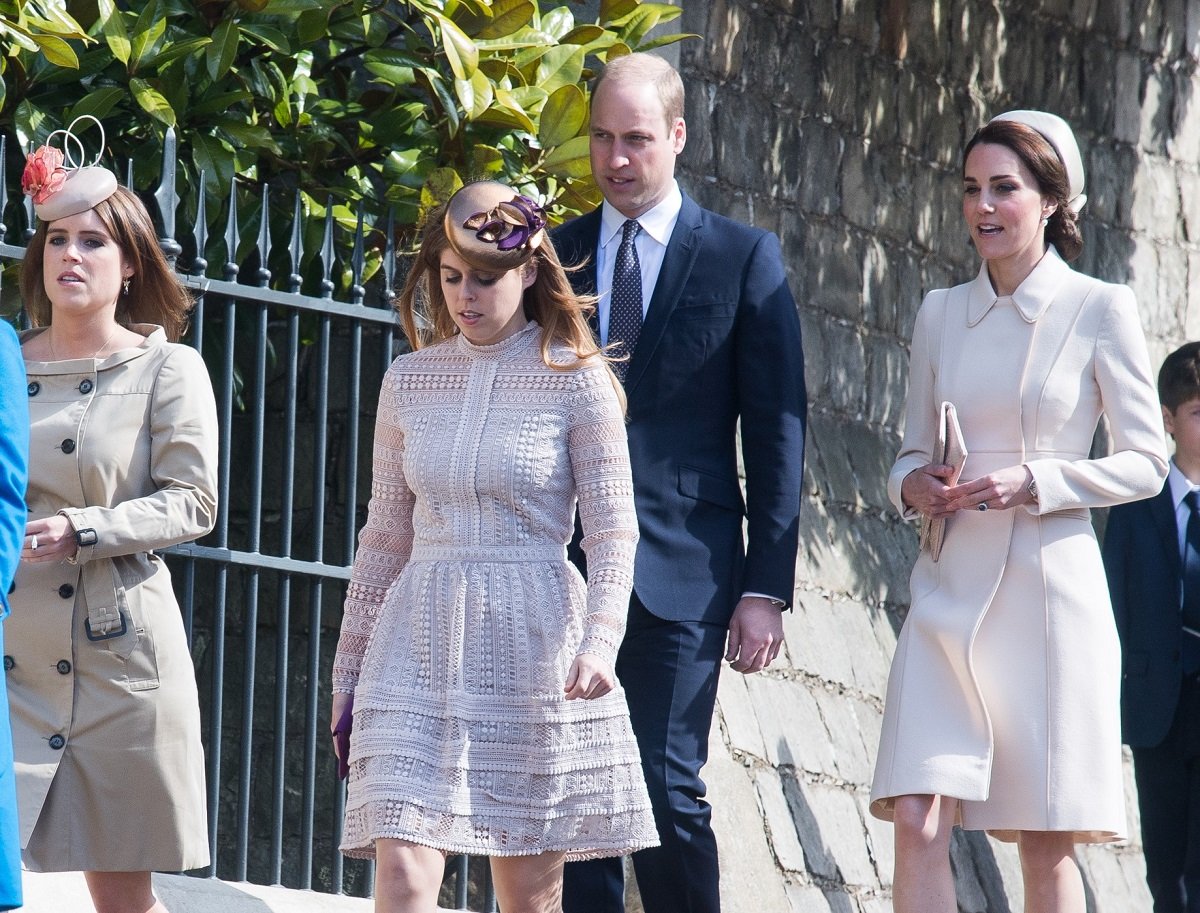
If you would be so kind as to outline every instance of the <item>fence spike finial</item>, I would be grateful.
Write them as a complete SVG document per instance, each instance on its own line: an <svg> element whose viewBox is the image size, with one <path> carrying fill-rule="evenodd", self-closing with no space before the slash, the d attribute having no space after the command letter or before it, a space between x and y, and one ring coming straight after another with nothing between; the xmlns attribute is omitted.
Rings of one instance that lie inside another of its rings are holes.
<svg viewBox="0 0 1200 913"><path fill-rule="evenodd" d="M269 184L264 183L263 187L260 226L257 243L259 265L256 276L259 287L268 288L272 276L268 262L270 244L269 217Z"/></svg>
<svg viewBox="0 0 1200 913"><path fill-rule="evenodd" d="M331 195L327 199L323 239L321 249L322 272L321 291L321 298L332 299L335 284L331 279L333 266L333 201Z"/></svg>
<svg viewBox="0 0 1200 913"><path fill-rule="evenodd" d="M164 135L161 178L159 186L154 195L159 211L162 233L159 243L169 263L174 264L182 249L176 238L176 211L180 201L176 188L177 144L174 128L168 127Z"/></svg>
<svg viewBox="0 0 1200 913"><path fill-rule="evenodd" d="M236 281L239 271L239 266L237 262L238 230L238 225L236 191L236 176L230 181L229 209L225 234L226 260L224 267L224 277L226 281L232 282Z"/></svg>
<svg viewBox="0 0 1200 913"><path fill-rule="evenodd" d="M302 240L301 221L303 213L301 192L298 188L295 194L293 214L288 251L290 271L288 279L290 292L299 293L303 280L300 271L302 252Z"/></svg>

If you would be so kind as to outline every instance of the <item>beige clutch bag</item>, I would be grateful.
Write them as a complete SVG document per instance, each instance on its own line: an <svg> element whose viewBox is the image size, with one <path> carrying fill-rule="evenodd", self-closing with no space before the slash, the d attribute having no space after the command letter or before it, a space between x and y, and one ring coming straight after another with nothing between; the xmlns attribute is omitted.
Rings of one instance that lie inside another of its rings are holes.
<svg viewBox="0 0 1200 913"><path fill-rule="evenodd" d="M953 473L946 483L952 486L958 483L968 455L954 405L949 402L943 402L940 411L937 437L932 458L933 463L947 464L953 467ZM920 536L920 548L930 552L933 561L939 561L945 530L945 518L933 519L926 518L923 523Z"/></svg>

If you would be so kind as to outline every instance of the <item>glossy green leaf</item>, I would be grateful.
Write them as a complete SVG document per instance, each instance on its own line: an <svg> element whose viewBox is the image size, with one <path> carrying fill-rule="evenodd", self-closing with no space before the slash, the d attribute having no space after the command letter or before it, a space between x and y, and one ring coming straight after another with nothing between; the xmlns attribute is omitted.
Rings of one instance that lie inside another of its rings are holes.
<svg viewBox="0 0 1200 913"><path fill-rule="evenodd" d="M627 15L637 7L639 0L601 0L599 20L601 24L607 25Z"/></svg>
<svg viewBox="0 0 1200 913"><path fill-rule="evenodd" d="M226 193L235 175L233 151L215 137L199 134L191 137L191 156L197 171L203 171L205 175L205 187L209 192Z"/></svg>
<svg viewBox="0 0 1200 913"><path fill-rule="evenodd" d="M541 112L538 128L538 138L543 148L561 145L578 134L586 122L588 115L588 105L584 93L576 84L562 86L550 95Z"/></svg>
<svg viewBox="0 0 1200 913"><path fill-rule="evenodd" d="M574 16L568 7L559 7L542 14L540 24L541 30L552 36L555 42L560 42L563 36L569 33L575 26Z"/></svg>
<svg viewBox="0 0 1200 913"><path fill-rule="evenodd" d="M150 0L142 10L134 26L131 42L130 67L132 72L136 72L153 51L155 46L164 33L167 20L160 13L160 3L156 0Z"/></svg>
<svg viewBox="0 0 1200 913"><path fill-rule="evenodd" d="M674 33L656 37L647 42L643 42L638 45L638 52L646 52L684 40L697 39L702 39L703 36L692 33Z"/></svg>
<svg viewBox="0 0 1200 913"><path fill-rule="evenodd" d="M56 66L74 69L78 69L79 61L75 52L67 42L56 35L44 34L37 34L32 37L42 54L48 62Z"/></svg>
<svg viewBox="0 0 1200 913"><path fill-rule="evenodd" d="M578 84L583 70L584 54L582 48L574 45L565 45L549 48L538 63L536 85L548 93L552 93L562 86Z"/></svg>
<svg viewBox="0 0 1200 913"><path fill-rule="evenodd" d="M585 45L600 39L609 34L604 28L593 24L583 24L572 29L560 39L560 43L569 44Z"/></svg>
<svg viewBox="0 0 1200 913"><path fill-rule="evenodd" d="M207 36L188 39L167 45L159 53L155 55L152 62L154 66L161 73L164 67L178 59L194 55L211 44L213 40Z"/></svg>
<svg viewBox="0 0 1200 913"><path fill-rule="evenodd" d="M494 92L491 83L483 73L477 70L470 80L455 80L455 90L465 112L468 120L474 120L481 116L492 104L494 97Z"/></svg>
<svg viewBox="0 0 1200 913"><path fill-rule="evenodd" d="M488 23L473 34L478 39L493 39L502 38L518 31L532 22L536 9L535 4L529 0L495 0L491 5L492 18Z"/></svg>
<svg viewBox="0 0 1200 913"><path fill-rule="evenodd" d="M102 121L126 97L126 93L123 89L115 87L103 87L92 91L72 107L66 119L69 121L81 116L90 115Z"/></svg>
<svg viewBox="0 0 1200 913"><path fill-rule="evenodd" d="M240 36L238 25L234 20L225 20L212 32L212 43L208 47L205 54L207 70L210 78L213 82L219 81L230 69L236 54Z"/></svg>
<svg viewBox="0 0 1200 913"><path fill-rule="evenodd" d="M175 126L176 122L175 113L166 99L162 94L143 79L135 77L130 80L130 89L139 106L156 120L168 126Z"/></svg>
<svg viewBox="0 0 1200 913"><path fill-rule="evenodd" d="M299 15L295 22L296 33L298 42L303 46L309 45L325 37L329 22L329 15L327 10L318 7L306 10Z"/></svg>
<svg viewBox="0 0 1200 913"><path fill-rule="evenodd" d="M288 56L295 52L291 42L283 32L273 27L251 22L240 22L239 29L243 36L251 36L263 44L282 55Z"/></svg>
<svg viewBox="0 0 1200 913"><path fill-rule="evenodd" d="M68 16L64 20L55 16L48 18L27 14L23 18L23 24L32 31L53 35L65 39L69 38L89 42L94 40L81 31L77 23ZM47 7L47 11L60 12L54 7Z"/></svg>
<svg viewBox="0 0 1200 913"><path fill-rule="evenodd" d="M552 149L542 161L542 165L549 173L568 178L577 178L590 175L589 140L588 136L577 136Z"/></svg>
<svg viewBox="0 0 1200 913"><path fill-rule="evenodd" d="M442 47L455 78L464 80L470 78L478 67L478 50L474 43L457 25L447 18L439 16L438 20L442 35Z"/></svg>

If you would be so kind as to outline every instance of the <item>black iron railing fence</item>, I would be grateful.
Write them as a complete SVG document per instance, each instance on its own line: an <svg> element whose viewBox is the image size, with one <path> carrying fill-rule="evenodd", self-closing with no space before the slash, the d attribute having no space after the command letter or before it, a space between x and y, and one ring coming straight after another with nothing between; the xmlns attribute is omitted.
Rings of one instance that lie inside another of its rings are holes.
<svg viewBox="0 0 1200 913"><path fill-rule="evenodd" d="M214 863L200 875L369 897L374 868L366 862L343 859L338 850L345 791L335 778L328 726L330 668L361 515L369 484L373 413L382 376L403 342L386 296L396 280L392 224L385 226L382 280L371 294L363 285L365 229L359 214L350 264L335 263L333 207L327 207L320 250L303 249L305 215L299 193L292 202L292 228L286 248L288 275L273 275L267 214L274 201L264 185L258 233L249 246L242 239L236 206L230 206L218 279L210 276L203 194L196 202L197 221L189 239L176 235L175 135L167 132L160 187L154 194L163 248L197 299L188 341L204 354L216 392L220 426L219 516L214 531L202 540L167 550L200 684L207 760L209 835ZM496 909L484 859L451 858L441 903L460 909ZM0 224L0 262L20 261L34 224L31 201L13 202L0 180L0 217L9 214L22 223L21 244L7 243L16 232ZM349 303L333 300L338 266L350 271ZM300 264L313 261L317 268L306 270L317 294L307 294ZM4 143L0 139L0 174L7 174Z"/></svg>

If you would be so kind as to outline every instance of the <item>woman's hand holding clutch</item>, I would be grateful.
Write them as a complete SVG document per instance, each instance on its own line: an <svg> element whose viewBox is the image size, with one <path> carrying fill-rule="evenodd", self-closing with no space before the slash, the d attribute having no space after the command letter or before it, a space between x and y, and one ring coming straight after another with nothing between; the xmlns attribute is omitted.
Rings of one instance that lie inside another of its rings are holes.
<svg viewBox="0 0 1200 913"><path fill-rule="evenodd" d="M902 480L901 493L904 503L926 517L934 519L949 517L957 509L950 506L950 498L948 493L954 490L948 486L947 482L955 473L955 467L946 464L930 463L911 472Z"/></svg>
<svg viewBox="0 0 1200 913"><path fill-rule="evenodd" d="M966 481L946 490L945 494L949 502L946 509L950 512L971 509L976 510L1007 509L1027 504L1035 499L1029 487L1033 479L1031 471L1024 464L1005 468L973 480Z"/></svg>

